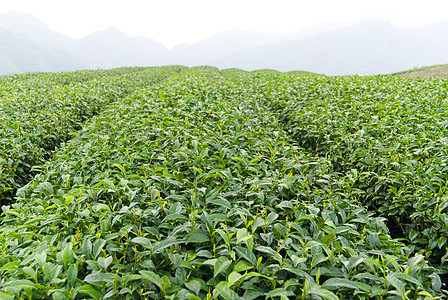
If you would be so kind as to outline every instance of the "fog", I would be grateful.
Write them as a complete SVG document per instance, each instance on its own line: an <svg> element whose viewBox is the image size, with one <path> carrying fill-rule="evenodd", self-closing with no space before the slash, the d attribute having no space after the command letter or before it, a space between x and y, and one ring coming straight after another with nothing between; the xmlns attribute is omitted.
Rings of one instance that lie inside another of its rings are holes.
<svg viewBox="0 0 448 300"><path fill-rule="evenodd" d="M110 68L126 66L152 66L172 64L192 65L211 65L221 68L241 68L249 70L267 68L283 71L302 70L333 75L358 74L362 75L385 74L419 66L448 63L448 18L445 14L447 6L443 1L429 0L423 3L415 1L351 1L295 1L289 0L269 1L207 1L203 0L185 1L144 1L140 0L120 1L57 1L3 0L0 9L0 74L6 74L41 71L64 71L82 69Z"/></svg>
<svg viewBox="0 0 448 300"><path fill-rule="evenodd" d="M196 0L189 1L181 0L154 1L142 0L123 1L119 0L64 0L2 0L0 12L16 11L32 15L47 25L53 30L68 35L73 38L82 38L94 32L114 27L131 36L143 36L153 38L170 49L179 44L196 42L227 30L236 29L281 34L290 34L318 24L332 22L357 22L365 20L388 21L399 27L410 27L423 26L446 19L447 3L441 0L414 1L394 0L344 0L340 1L328 0L307 1L297 0L279 0L275 1L259 0L228 0L224 1Z"/></svg>

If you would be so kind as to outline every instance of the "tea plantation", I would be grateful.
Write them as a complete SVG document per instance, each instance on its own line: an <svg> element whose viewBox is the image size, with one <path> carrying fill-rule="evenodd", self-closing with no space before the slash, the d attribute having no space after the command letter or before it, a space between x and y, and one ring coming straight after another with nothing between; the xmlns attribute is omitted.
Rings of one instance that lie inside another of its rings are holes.
<svg viewBox="0 0 448 300"><path fill-rule="evenodd" d="M447 297L448 225L448 79L408 79L389 76L358 77L330 77L298 72L284 73L267 70L249 72L236 69L219 70L212 67L165 67L34 74L0 77L0 197L3 206L0 221L0 299L385 299L442 299Z"/></svg>

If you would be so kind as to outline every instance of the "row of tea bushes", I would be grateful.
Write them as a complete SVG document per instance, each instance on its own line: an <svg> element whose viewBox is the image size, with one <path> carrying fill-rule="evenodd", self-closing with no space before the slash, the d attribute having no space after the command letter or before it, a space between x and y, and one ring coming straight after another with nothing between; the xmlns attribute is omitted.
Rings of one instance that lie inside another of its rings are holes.
<svg viewBox="0 0 448 300"><path fill-rule="evenodd" d="M335 171L343 175L351 175L354 179L353 187L362 203L388 219L388 225L395 236L401 237L414 248L414 253L419 251L446 272L448 224L448 174L447 144L448 112L448 87L446 79L405 79L386 76L360 77L335 77L297 78L280 74L277 78L259 76L255 78L261 94L273 111L278 114L289 133L298 144L313 153L331 160Z"/></svg>
<svg viewBox="0 0 448 300"><path fill-rule="evenodd" d="M0 203L10 203L15 190L29 181L35 173L33 170L42 165L51 155L52 151L62 143L70 139L73 132L81 128L84 122L101 111L104 107L139 87L160 81L171 72L169 68L154 68L135 71L131 69L103 71L97 71L98 77L94 77L94 71L89 71L53 74L49 73L8 76L0 78Z"/></svg>
<svg viewBox="0 0 448 300"><path fill-rule="evenodd" d="M0 281L2 297L70 299L90 297L96 299L165 299L287 299L291 298L318 299L358 298L363 299L399 299L430 298L442 295L440 278L423 257L390 236L384 219L365 209L353 195L351 188L356 179L336 173L330 158L311 155L298 145L279 121L277 114L270 112L251 73L232 70L223 73L210 69L197 69L170 76L163 82L145 87L114 103L88 122L71 141L65 144L42 169L38 176L19 191L16 203L5 207L0 232ZM274 77L269 84L276 88Z"/></svg>

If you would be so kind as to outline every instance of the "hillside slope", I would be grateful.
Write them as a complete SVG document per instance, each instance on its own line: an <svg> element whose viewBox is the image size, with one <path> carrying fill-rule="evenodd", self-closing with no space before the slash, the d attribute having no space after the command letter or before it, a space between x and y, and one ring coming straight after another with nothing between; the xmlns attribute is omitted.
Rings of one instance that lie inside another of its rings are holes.
<svg viewBox="0 0 448 300"><path fill-rule="evenodd" d="M127 66L143 66L158 65L166 62L166 57L168 49L161 44L149 38L133 38L114 28L109 29L94 33L76 42L71 50L79 55L82 59L86 61L90 68L111 68Z"/></svg>
<svg viewBox="0 0 448 300"><path fill-rule="evenodd" d="M437 65L421 67L394 73L391 75L396 75L401 77L410 78L417 78L415 77L423 78L444 77L448 77L448 64L445 64L441 65Z"/></svg>
<svg viewBox="0 0 448 300"><path fill-rule="evenodd" d="M0 28L0 75L26 72L49 71L65 71L86 68L88 67L82 60L65 49L56 47L39 41L30 39L25 36L5 30Z"/></svg>
<svg viewBox="0 0 448 300"><path fill-rule="evenodd" d="M299 69L309 70L330 75L338 75L351 74L370 75L388 73L398 70L409 69L416 65L431 65L448 60L448 54L445 50L448 46L448 38L443 32L448 29L448 22L436 24L427 28L416 30L410 30L400 29L388 23L371 21L362 23L349 27L297 40L288 41L274 45L268 45L238 52L226 58L213 62L219 67L227 67L234 66L245 69L264 68L272 68L284 71Z"/></svg>
<svg viewBox="0 0 448 300"><path fill-rule="evenodd" d="M154 40L146 37L134 38L114 28L94 33L82 39L77 40L53 31L47 26L33 17L19 13L0 14L0 29L9 33L3 33L0 42L0 74L39 71L58 71L89 68L111 68L129 66L150 66L180 64L189 66L200 65L211 65L221 68L238 68L250 70L261 69L274 69L282 71L304 70L331 75L340 75L355 74L365 75L386 74L419 66L439 64L448 61L448 35L448 21L438 23L419 29L402 29L386 22L370 21L344 27L339 24L333 24L320 28L314 27L289 35L284 35L232 30L220 33L196 43L180 45L171 50Z"/></svg>

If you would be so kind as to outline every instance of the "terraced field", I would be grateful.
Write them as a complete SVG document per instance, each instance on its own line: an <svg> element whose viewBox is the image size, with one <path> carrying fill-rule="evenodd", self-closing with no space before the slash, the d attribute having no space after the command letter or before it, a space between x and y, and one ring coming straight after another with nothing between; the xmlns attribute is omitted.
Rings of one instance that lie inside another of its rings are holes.
<svg viewBox="0 0 448 300"><path fill-rule="evenodd" d="M446 79L406 79L387 76L363 77L342 77L310 76L304 73L282 73L269 70L249 72L235 69L221 70L209 67L188 68L174 67L1 77L2 150L2 194L4 203L0 229L0 299L65 299L433 299L446 297L447 228L448 216L446 133L448 122L448 91Z"/></svg>

